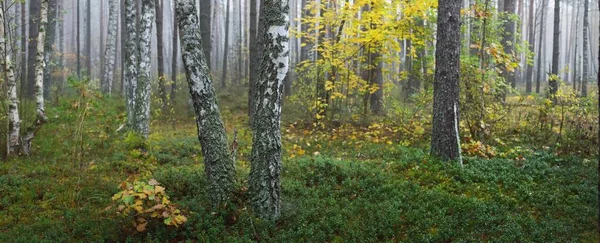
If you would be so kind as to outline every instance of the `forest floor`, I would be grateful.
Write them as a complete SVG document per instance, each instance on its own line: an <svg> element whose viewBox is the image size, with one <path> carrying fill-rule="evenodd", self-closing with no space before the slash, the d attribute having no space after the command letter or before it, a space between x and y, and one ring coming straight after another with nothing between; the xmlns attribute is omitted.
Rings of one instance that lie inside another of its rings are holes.
<svg viewBox="0 0 600 243"><path fill-rule="evenodd" d="M326 130L306 129L300 124L289 121L283 122L282 218L276 223L263 222L252 215L247 199L248 156L251 149L251 136L242 102L228 102L222 98L221 111L230 140L234 131L238 130L237 185L235 204L226 212L211 212L205 192L202 158L192 111L179 109L176 118L163 115L152 122L152 134L141 150L135 138L115 131L124 119L124 107L121 100L89 96L66 99L47 109L52 122L43 127L35 142L32 156L16 158L0 163L0 242L39 242L174 241L221 242L225 241L328 242L362 241L373 242L532 242L596 242L598 233L596 229L597 209L597 161L592 158L563 155L559 156L549 148L527 149L525 143L517 155L508 150L491 159L465 155L463 167L453 163L444 163L428 157L426 147L400 141L389 136L396 131L376 123L364 128L342 126ZM132 218L117 216L111 197L116 193L121 182L133 178L144 180L154 178L164 187L171 200L182 208L189 221L180 227L166 226L159 221L150 223L144 232L137 232L131 223Z"/></svg>

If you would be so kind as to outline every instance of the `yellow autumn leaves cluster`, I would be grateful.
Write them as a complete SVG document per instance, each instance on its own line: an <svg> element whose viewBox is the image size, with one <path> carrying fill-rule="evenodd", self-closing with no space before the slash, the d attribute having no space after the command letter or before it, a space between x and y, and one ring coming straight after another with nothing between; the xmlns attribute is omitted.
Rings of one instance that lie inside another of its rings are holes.
<svg viewBox="0 0 600 243"><path fill-rule="evenodd" d="M117 205L117 215L130 216L134 217L133 224L137 231L141 232L145 231L149 220L154 219L162 219L164 224L177 227L187 221L187 219L176 205L171 202L165 192L165 188L161 186L159 182L152 178L146 182L144 181L122 182L119 187L122 190L113 196L112 199Z"/></svg>

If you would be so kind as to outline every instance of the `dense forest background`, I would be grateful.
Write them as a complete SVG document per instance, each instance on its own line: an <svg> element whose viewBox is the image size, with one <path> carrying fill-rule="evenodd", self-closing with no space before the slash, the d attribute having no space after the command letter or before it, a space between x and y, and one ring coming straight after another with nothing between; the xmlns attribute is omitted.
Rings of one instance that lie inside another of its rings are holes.
<svg viewBox="0 0 600 243"><path fill-rule="evenodd" d="M0 242L126 241L288 241L329 242L360 241L452 242L571 241L597 242L599 233L599 125L600 1L585 0L101 0L0 0L0 98L5 116L0 116L0 179Z"/></svg>

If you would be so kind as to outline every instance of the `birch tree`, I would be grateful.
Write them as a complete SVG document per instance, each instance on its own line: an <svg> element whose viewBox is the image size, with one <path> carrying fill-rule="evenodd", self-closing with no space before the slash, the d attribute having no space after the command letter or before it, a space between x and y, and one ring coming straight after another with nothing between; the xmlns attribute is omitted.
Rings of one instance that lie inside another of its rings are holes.
<svg viewBox="0 0 600 243"><path fill-rule="evenodd" d="M589 8L589 0L584 0L584 4L583 25L583 70L581 86L581 94L584 98L588 95L587 84L589 81L589 59L588 54L589 40L588 36L589 22L588 16Z"/></svg>
<svg viewBox="0 0 600 243"><path fill-rule="evenodd" d="M104 57L104 65L102 77L102 91L107 94L111 94L113 85L116 52L117 38L118 16L118 4L117 0L109 0L109 13L108 28L107 39Z"/></svg>
<svg viewBox="0 0 600 243"><path fill-rule="evenodd" d="M46 33L47 20L48 0L41 0L39 29L37 37L35 75L35 82L34 93L36 101L36 119L33 125L27 129L26 133L23 137L23 153L27 155L31 154L31 144L37 132L41 129L42 125L48 121L45 113L44 102L44 97L43 80L45 64L44 57L44 44Z"/></svg>
<svg viewBox="0 0 600 243"><path fill-rule="evenodd" d="M155 16L155 0L142 0L142 9L140 21L139 47L138 51L140 56L139 63L138 83L135 98L135 107L136 125L134 129L136 132L147 138L150 131L149 127L150 123L151 82L150 78L151 72L151 51L152 29Z"/></svg>
<svg viewBox="0 0 600 243"><path fill-rule="evenodd" d="M435 56L436 62L436 67L434 85L433 124L433 128L431 146L431 154L447 160L460 160L459 124L459 94L460 60L460 0L447 0L445 1L440 1L438 7L438 22L437 43Z"/></svg>
<svg viewBox="0 0 600 243"><path fill-rule="evenodd" d="M125 72L124 77L126 92L126 103L127 121L126 126L132 129L135 125L135 98L137 87L138 67L138 50L137 39L136 16L135 0L124 0L125 10L125 24L126 32L125 40L126 38L125 52L123 56L125 60Z"/></svg>
<svg viewBox="0 0 600 243"><path fill-rule="evenodd" d="M7 112L8 122L7 147L7 156L18 154L20 151L20 124L21 124L18 107L19 101L17 95L17 83L10 55L8 51L7 44L8 31L4 28L5 24L4 11L4 5L0 4L0 56L1 54L0 63L6 75L7 85L8 108Z"/></svg>
<svg viewBox="0 0 600 243"><path fill-rule="evenodd" d="M260 74L254 88L255 96L253 122L253 144L251 156L251 170L249 178L249 190L251 194L251 201L256 215L264 219L275 220L280 217L280 197L281 145L281 133L280 128L282 95L284 79L289 70L289 0L265 0L261 6L259 26L263 42Z"/></svg>
<svg viewBox="0 0 600 243"><path fill-rule="evenodd" d="M185 68L187 81L195 112L198 131L198 136L202 149L205 167L205 172L208 183L208 194L214 208L228 202L233 191L235 173L233 160L228 148L224 125L221 119L214 87L203 49L203 43L195 5L193 0L177 0L176 13L181 44L183 61Z"/></svg>

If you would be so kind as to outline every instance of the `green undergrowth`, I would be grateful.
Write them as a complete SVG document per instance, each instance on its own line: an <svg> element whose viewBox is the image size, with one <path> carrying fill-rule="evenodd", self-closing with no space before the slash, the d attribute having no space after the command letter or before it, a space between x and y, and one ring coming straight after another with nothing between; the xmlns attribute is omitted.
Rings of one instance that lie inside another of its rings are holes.
<svg viewBox="0 0 600 243"><path fill-rule="evenodd" d="M172 242L189 240L193 242L349 242L593 242L597 241L596 221L597 189L596 160L558 155L550 149L541 150L521 149L501 151L492 159L465 156L463 167L454 163L443 163L429 157L426 148L406 145L392 139L386 141L385 134L356 135L350 133L338 138L295 130L284 125L284 164L282 174L282 218L275 223L262 221L253 216L247 194L248 156L251 150L251 135L246 124L242 107L221 109L230 140L234 131L238 131L237 179L235 195L227 210L212 212L205 191L204 169L193 117L183 114L176 120L155 120L152 124L152 134L147 142L127 133L117 133L116 129L124 120L123 100L98 98L86 102L79 99L62 101L59 105L48 109L52 121L44 127L34 143L34 156L14 158L0 164L0 242L137 242L141 241ZM189 220L180 227L152 224L143 232L137 232L128 219L118 216L111 206L111 197L116 193L121 182L135 179L146 180L156 179Z"/></svg>

